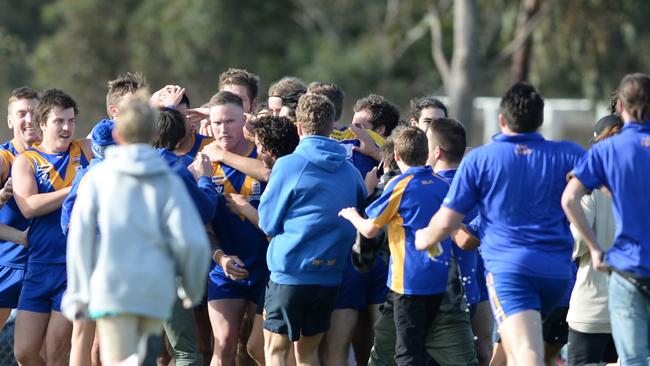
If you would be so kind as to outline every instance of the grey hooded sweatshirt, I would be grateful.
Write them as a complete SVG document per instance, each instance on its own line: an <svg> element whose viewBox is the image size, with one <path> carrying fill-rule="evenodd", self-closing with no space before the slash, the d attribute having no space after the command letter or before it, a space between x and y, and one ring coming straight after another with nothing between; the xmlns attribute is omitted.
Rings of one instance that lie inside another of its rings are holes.
<svg viewBox="0 0 650 366"><path fill-rule="evenodd" d="M89 171L80 184L78 197L72 212L67 248L67 268L68 286L63 298L62 309L65 316L71 319L106 314L131 314L162 319L168 318L178 293L183 294L194 303L199 302L204 293L210 260L210 250L207 236L198 213L182 182L169 168L167 164L150 145L132 144L107 149L106 160Z"/></svg>

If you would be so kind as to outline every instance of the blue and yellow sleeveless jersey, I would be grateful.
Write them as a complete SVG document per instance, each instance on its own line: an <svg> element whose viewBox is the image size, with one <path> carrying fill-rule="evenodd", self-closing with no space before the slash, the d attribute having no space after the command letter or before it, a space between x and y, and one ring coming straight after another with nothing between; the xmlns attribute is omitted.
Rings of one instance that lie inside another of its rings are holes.
<svg viewBox="0 0 650 366"><path fill-rule="evenodd" d="M37 147L33 147L22 154L31 162L34 171L39 194L57 191L71 186L78 169L88 166L90 154L85 149L80 141L73 140L66 152L51 154L45 153ZM66 238L61 231L61 207L51 213L32 219L28 236L29 246L29 263L66 263Z"/></svg>
<svg viewBox="0 0 650 366"><path fill-rule="evenodd" d="M218 194L216 215L212 223L213 228L222 248L226 254L238 256L244 263L246 268L249 272L249 280L253 282L262 281L267 277L268 273L266 262L266 253L268 242L262 231L242 216L233 213L226 207L225 195L235 193L245 195L253 206L257 208L262 193L266 184L255 179L223 163L213 163L212 179ZM251 148L245 156L251 158L257 158L255 146L251 144ZM215 266L213 271L225 277L221 266Z"/></svg>
<svg viewBox="0 0 650 366"><path fill-rule="evenodd" d="M0 241L0 265L15 268L24 269L27 261L28 253L27 249L21 245L12 242L4 241ZM13 227L19 230L25 230L29 225L29 221L23 216L16 203L13 197L0 209L0 223ZM11 170L15 157L21 152L12 141L8 141L0 145L0 158L4 162L5 170L0 178L1 184L4 184L11 174Z"/></svg>
<svg viewBox="0 0 650 366"><path fill-rule="evenodd" d="M434 174L430 167L414 167L409 169L404 173L390 181L381 196L366 209L366 213L377 227L387 226L387 231L389 247L391 253L387 286L396 293L411 295L429 295L445 293L449 268L449 261L451 250L451 240L448 238L442 242L443 254L434 258L430 258L427 251L417 251L414 244L416 231L427 226L431 218L439 208L449 188L449 184L440 177Z"/></svg>
<svg viewBox="0 0 650 366"><path fill-rule="evenodd" d="M192 149L188 153L178 156L179 162L186 167L190 165L194 160L199 152L207 145L213 142L215 140L210 137L198 134L194 134L192 137L193 142Z"/></svg>

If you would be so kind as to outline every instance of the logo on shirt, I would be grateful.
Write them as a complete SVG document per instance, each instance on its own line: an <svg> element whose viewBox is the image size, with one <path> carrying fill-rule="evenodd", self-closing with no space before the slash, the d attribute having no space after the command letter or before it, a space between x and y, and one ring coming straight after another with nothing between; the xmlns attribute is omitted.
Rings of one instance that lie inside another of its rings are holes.
<svg viewBox="0 0 650 366"><path fill-rule="evenodd" d="M77 167L81 164L81 160L80 157L76 156L74 157L72 157L71 160L72 164Z"/></svg>
<svg viewBox="0 0 650 366"><path fill-rule="evenodd" d="M532 150L526 145L521 144L517 144L515 147L515 154L520 155L528 155L532 154Z"/></svg>
<svg viewBox="0 0 650 366"><path fill-rule="evenodd" d="M43 164L45 165L41 165L37 166L36 173L37 180L40 185L46 185L48 184L50 180L50 176L49 172L54 168L51 164Z"/></svg>
<svg viewBox="0 0 650 366"><path fill-rule="evenodd" d="M253 180L252 183L252 195L254 195L259 196L261 193L261 185L259 181L255 180Z"/></svg>
<svg viewBox="0 0 650 366"><path fill-rule="evenodd" d="M221 175L217 176L212 176L212 182L215 187L215 189L219 195L223 195L224 193L224 188L225 176Z"/></svg>

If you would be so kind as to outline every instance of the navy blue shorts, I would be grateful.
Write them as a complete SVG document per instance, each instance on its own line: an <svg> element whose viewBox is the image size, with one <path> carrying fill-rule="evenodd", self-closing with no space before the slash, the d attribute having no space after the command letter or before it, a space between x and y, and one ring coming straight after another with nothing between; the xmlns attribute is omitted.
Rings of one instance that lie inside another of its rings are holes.
<svg viewBox="0 0 650 366"><path fill-rule="evenodd" d="M25 270L0 265L0 308L10 308L12 309L17 307L25 275Z"/></svg>
<svg viewBox="0 0 650 366"><path fill-rule="evenodd" d="M350 309L361 310L366 308L370 305L381 304L385 302L388 289L386 285L388 272L388 267L385 261L381 258L377 258L374 267L369 271L365 273L356 272L350 260L344 273L337 300L334 309Z"/></svg>
<svg viewBox="0 0 650 366"><path fill-rule="evenodd" d="M338 292L338 286L304 285L287 285L277 284L270 280L267 285L264 309L262 316L264 320L264 329L277 334L286 334L291 341L298 341L301 335L312 336L326 332L330 326L330 320Z"/></svg>
<svg viewBox="0 0 650 366"><path fill-rule="evenodd" d="M542 318L551 313L555 307L559 304L565 292L570 280L568 279L542 278L513 273L487 273L486 278L492 312L496 322L499 326L507 317L526 310L534 310L541 313Z"/></svg>
<svg viewBox="0 0 650 366"><path fill-rule="evenodd" d="M264 281L252 281L248 280L238 281L233 280L224 276L220 273L214 271L209 274L207 297L208 301L227 299L245 299L257 304L264 289Z"/></svg>
<svg viewBox="0 0 650 366"><path fill-rule="evenodd" d="M29 263L26 270L23 286L17 309L27 311L42 313L49 313L53 311L61 312L61 300L64 292L67 286L67 275L65 263L57 264Z"/></svg>

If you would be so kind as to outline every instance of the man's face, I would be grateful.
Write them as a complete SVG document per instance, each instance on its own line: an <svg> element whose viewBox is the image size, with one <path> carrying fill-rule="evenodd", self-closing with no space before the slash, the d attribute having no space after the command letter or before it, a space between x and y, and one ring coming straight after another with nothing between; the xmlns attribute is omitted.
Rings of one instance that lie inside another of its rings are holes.
<svg viewBox="0 0 650 366"><path fill-rule="evenodd" d="M34 109L38 103L38 99L18 99L10 104L8 118L8 127L13 130L14 137L29 144L33 144L41 139L40 131L37 125L32 119Z"/></svg>
<svg viewBox="0 0 650 366"><path fill-rule="evenodd" d="M279 116L282 108L282 99L279 97L269 97L268 100L268 107L269 111L272 116Z"/></svg>
<svg viewBox="0 0 650 366"><path fill-rule="evenodd" d="M441 109L432 107L428 107L421 110L420 116L417 121L413 121L412 125L419 128L421 130L426 132L433 121L438 119L445 118L445 112Z"/></svg>
<svg viewBox="0 0 650 366"><path fill-rule="evenodd" d="M76 122L76 116L73 108L69 108L64 110L59 107L53 107L50 111L45 122L41 124L41 129L43 133L43 142L49 144L55 151L59 152L67 150L75 132Z"/></svg>
<svg viewBox="0 0 650 366"><path fill-rule="evenodd" d="M271 169L275 163L276 159L266 150L256 135L255 140L258 158L262 161L264 166L269 169Z"/></svg>
<svg viewBox="0 0 650 366"><path fill-rule="evenodd" d="M232 151L244 141L243 129L245 122L245 116L241 107L233 104L226 104L210 108L210 122L213 135L221 148L228 151Z"/></svg>
<svg viewBox="0 0 650 366"><path fill-rule="evenodd" d="M373 129L373 126L371 122L372 116L372 112L367 109L363 109L353 114L352 125L356 127L366 129Z"/></svg>
<svg viewBox="0 0 650 366"><path fill-rule="evenodd" d="M253 112L251 112L252 106L252 102L249 96L249 92L247 87L240 85L232 84L228 84L223 86L221 91L226 91L234 94L238 96L242 100L243 104L243 109L244 113L248 113L249 114Z"/></svg>

